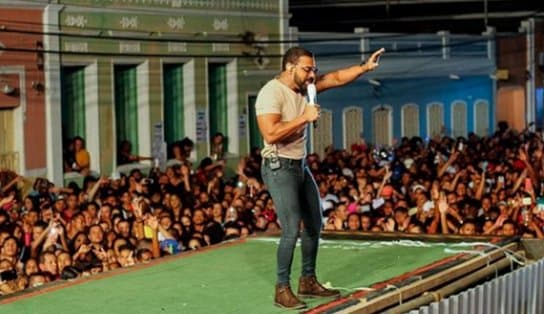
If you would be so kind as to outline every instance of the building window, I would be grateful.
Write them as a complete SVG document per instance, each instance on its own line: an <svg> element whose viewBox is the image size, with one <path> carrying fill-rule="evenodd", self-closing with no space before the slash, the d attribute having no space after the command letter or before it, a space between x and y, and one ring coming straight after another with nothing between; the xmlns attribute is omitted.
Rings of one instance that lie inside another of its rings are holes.
<svg viewBox="0 0 544 314"><path fill-rule="evenodd" d="M210 128L209 139L213 138L218 132L224 135L223 151L228 151L226 143L228 131L228 126L227 81L227 68L226 64L210 63L208 66L208 82L209 104L209 130Z"/></svg>
<svg viewBox="0 0 544 314"><path fill-rule="evenodd" d="M346 107L343 112L343 118L344 148L349 149L352 144L360 142L363 129L363 112L361 108L357 107Z"/></svg>
<svg viewBox="0 0 544 314"><path fill-rule="evenodd" d="M402 113L401 111L402 119L402 136L410 138L416 136L420 136L419 119L419 107L415 104L407 104L402 107Z"/></svg>
<svg viewBox="0 0 544 314"><path fill-rule="evenodd" d="M163 91L164 95L163 100L163 113L165 140L169 145L176 141L181 140L184 136L184 104L183 75L183 64L165 64L163 67Z"/></svg>
<svg viewBox="0 0 544 314"><path fill-rule="evenodd" d="M455 138L460 137L467 137L468 134L467 129L467 107L465 103L457 101L452 106L452 131L451 133Z"/></svg>
<svg viewBox="0 0 544 314"><path fill-rule="evenodd" d="M488 135L490 131L489 128L489 104L485 101L478 101L475 105L475 115L474 119L475 123L475 133L479 136L484 136Z"/></svg>
<svg viewBox="0 0 544 314"><path fill-rule="evenodd" d="M438 135L441 136L443 135L444 122L443 107L441 104L436 103L428 105L427 110L427 118L428 136L433 137Z"/></svg>
<svg viewBox="0 0 544 314"><path fill-rule="evenodd" d="M137 65L116 65L114 69L115 93L115 116L117 145L124 141L129 141L131 144L131 154L138 154L138 124L137 79Z"/></svg>
<svg viewBox="0 0 544 314"><path fill-rule="evenodd" d="M375 145L391 145L392 141L392 109L388 106L381 106L374 109L373 112L372 123L373 121L373 136Z"/></svg>
<svg viewBox="0 0 544 314"><path fill-rule="evenodd" d="M313 152L317 153L322 159L325 155L325 150L327 146L332 145L333 141L332 124L332 111L325 109L321 109L321 115L317 123L317 127L310 126L312 134L312 144Z"/></svg>
<svg viewBox="0 0 544 314"><path fill-rule="evenodd" d="M86 137L85 106L85 67L81 66L76 66L74 67L62 67L61 74L61 104L62 126L62 131L64 139L67 140L77 136Z"/></svg>

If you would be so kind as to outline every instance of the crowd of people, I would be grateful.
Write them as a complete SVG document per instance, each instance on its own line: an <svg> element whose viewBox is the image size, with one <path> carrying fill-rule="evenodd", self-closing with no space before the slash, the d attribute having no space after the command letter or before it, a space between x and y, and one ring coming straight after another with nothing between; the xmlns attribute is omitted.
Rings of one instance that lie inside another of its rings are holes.
<svg viewBox="0 0 544 314"><path fill-rule="evenodd" d="M117 178L87 176L81 187L76 184L59 187L42 178L35 179L29 192L22 188L26 179L9 170L0 170L0 296L60 279L70 279L150 261L159 257L196 249L259 232L274 232L280 229L273 203L260 174L262 159L257 148L241 159L234 177L225 177L224 159L207 157L194 167L188 159L194 143L186 138L172 146L172 157L179 161L163 170L154 167L148 175L136 169ZM359 142L346 149L328 149L323 157L310 153L304 161L315 177L323 203L323 230L442 234L515 236L543 238L544 207L539 198L544 192L544 143L541 133L528 131L517 132L502 122L492 136L482 137L470 134L465 138L438 137L427 139L416 137L402 139L390 147L376 147ZM82 138L75 151L80 151L84 143ZM85 155L74 158L85 161Z"/></svg>

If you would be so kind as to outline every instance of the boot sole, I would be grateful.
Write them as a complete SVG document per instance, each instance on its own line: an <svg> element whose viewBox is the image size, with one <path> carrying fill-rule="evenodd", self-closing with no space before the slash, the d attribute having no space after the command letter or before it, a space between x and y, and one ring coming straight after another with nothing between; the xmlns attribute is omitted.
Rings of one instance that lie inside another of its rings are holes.
<svg viewBox="0 0 544 314"><path fill-rule="evenodd" d="M295 310L308 308L306 304L302 304L298 306L294 307L288 307L281 304L275 302L274 305L280 308L284 309Z"/></svg>

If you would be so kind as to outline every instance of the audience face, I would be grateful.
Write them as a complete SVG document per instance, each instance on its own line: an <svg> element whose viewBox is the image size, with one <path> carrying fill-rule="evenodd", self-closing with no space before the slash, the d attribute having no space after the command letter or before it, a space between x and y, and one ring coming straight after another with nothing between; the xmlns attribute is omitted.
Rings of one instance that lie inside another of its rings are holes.
<svg viewBox="0 0 544 314"><path fill-rule="evenodd" d="M185 157L184 153L182 149L179 145L174 145L172 148L172 153L175 159L181 159Z"/></svg>
<svg viewBox="0 0 544 314"><path fill-rule="evenodd" d="M161 217L160 222L159 222L162 228L167 230L168 229L170 228L172 224L172 220L169 215L165 215Z"/></svg>
<svg viewBox="0 0 544 314"><path fill-rule="evenodd" d="M72 262L72 259L70 254L66 252L62 252L64 253L59 254L57 260L57 261L59 272L62 272L66 266L71 266Z"/></svg>
<svg viewBox="0 0 544 314"><path fill-rule="evenodd" d="M97 245L101 245L101 244L103 240L103 232L100 226L98 225L94 225L90 228L89 233L89 239L91 243L92 244Z"/></svg>
<svg viewBox="0 0 544 314"><path fill-rule="evenodd" d="M23 205L26 211L28 211L34 209L34 204L31 198L30 197L26 197L23 202Z"/></svg>
<svg viewBox="0 0 544 314"><path fill-rule="evenodd" d="M147 263L151 261L153 257L151 251L147 250L141 254L141 259L138 261L142 263Z"/></svg>
<svg viewBox="0 0 544 314"><path fill-rule="evenodd" d="M408 218L409 220L409 217L406 211L404 211L396 210L394 215L395 221L397 225L403 225Z"/></svg>
<svg viewBox="0 0 544 314"><path fill-rule="evenodd" d="M67 208L73 210L75 210L77 207L78 199L77 201L77 196L74 194L70 194L67 199Z"/></svg>
<svg viewBox="0 0 544 314"><path fill-rule="evenodd" d="M502 235L505 236L515 236L516 234L516 230L515 226L511 223L505 223L502 228Z"/></svg>
<svg viewBox="0 0 544 314"><path fill-rule="evenodd" d="M48 206L48 207L42 209L41 212L41 220L46 223L49 223L53 218L53 210L52 208Z"/></svg>
<svg viewBox="0 0 544 314"><path fill-rule="evenodd" d="M82 139L76 138L74 141L74 148L75 152L78 152L84 149L84 143Z"/></svg>
<svg viewBox="0 0 544 314"><path fill-rule="evenodd" d="M100 221L107 221L111 219L111 208L110 206L106 204L100 208L100 217L98 217Z"/></svg>
<svg viewBox="0 0 544 314"><path fill-rule="evenodd" d="M212 216L215 218L222 218L223 214L223 208L221 204L219 203L214 203L212 207Z"/></svg>
<svg viewBox="0 0 544 314"><path fill-rule="evenodd" d="M18 246L17 242L15 238L9 238L5 240L4 239L2 246L2 248L0 252L1 253L0 255L2 255L9 258L15 258L18 252Z"/></svg>
<svg viewBox="0 0 544 314"><path fill-rule="evenodd" d="M119 253L118 261L122 268L123 267L127 267L131 266L135 264L135 261L133 257L133 251L129 249L122 249Z"/></svg>
<svg viewBox="0 0 544 314"><path fill-rule="evenodd" d="M58 267L57 260L56 256L52 253L44 253L44 256L42 257L43 261L39 264L39 267L42 272L47 272L54 276L58 274Z"/></svg>
<svg viewBox="0 0 544 314"><path fill-rule="evenodd" d="M37 240L44 231L44 227L40 225L37 225L33 227L32 232L32 238Z"/></svg>
<svg viewBox="0 0 544 314"><path fill-rule="evenodd" d="M360 223L359 216L355 214L351 214L348 218L348 230L351 231L356 231L360 229Z"/></svg>
<svg viewBox="0 0 544 314"><path fill-rule="evenodd" d="M88 244L89 242L89 240L86 234L84 233L80 233L75 237L74 242L74 248L76 251L84 244Z"/></svg>
<svg viewBox="0 0 544 314"><path fill-rule="evenodd" d="M362 231L370 231L370 230L372 226L371 222L371 218L368 216L361 216L360 220L361 222L361 227Z"/></svg>
<svg viewBox="0 0 544 314"><path fill-rule="evenodd" d="M205 221L205 216L203 211L201 210L195 210L194 214L193 215L193 224L197 226L198 226L202 225Z"/></svg>
<svg viewBox="0 0 544 314"><path fill-rule="evenodd" d="M169 204L171 209L181 209L182 207L181 199L176 194L172 194L170 197L170 204Z"/></svg>
<svg viewBox="0 0 544 314"><path fill-rule="evenodd" d="M464 223L461 227L459 231L459 234L464 235L476 235L476 227L474 223Z"/></svg>

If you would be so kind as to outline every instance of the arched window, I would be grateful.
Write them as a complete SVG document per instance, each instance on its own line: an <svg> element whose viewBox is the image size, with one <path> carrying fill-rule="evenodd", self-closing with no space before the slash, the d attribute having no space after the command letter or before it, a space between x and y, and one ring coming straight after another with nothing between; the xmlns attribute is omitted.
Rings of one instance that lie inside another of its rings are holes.
<svg viewBox="0 0 544 314"><path fill-rule="evenodd" d="M475 113L474 117L475 125L474 129L476 134L480 136L484 136L489 134L490 130L489 129L489 106L486 101L480 100L475 103L474 108Z"/></svg>
<svg viewBox="0 0 544 314"><path fill-rule="evenodd" d="M460 101L456 101L452 106L452 133L453 137L467 137L467 109L466 103Z"/></svg>
<svg viewBox="0 0 544 314"><path fill-rule="evenodd" d="M434 103L427 106L427 135L431 137L438 135L442 135L443 132L444 122L443 106L438 103Z"/></svg>
<svg viewBox="0 0 544 314"><path fill-rule="evenodd" d="M332 111L325 109L321 109L321 115L317 123L316 129L311 126L312 142L312 151L319 154L320 158L324 157L325 148L333 143L332 124Z"/></svg>
<svg viewBox="0 0 544 314"><path fill-rule="evenodd" d="M392 111L391 107L387 106L380 106L373 109L372 117L373 127L373 139L375 145L391 145L392 141Z"/></svg>
<svg viewBox="0 0 544 314"><path fill-rule="evenodd" d="M402 125L402 136L409 137L420 136L419 119L419 107L415 104L407 104L402 107L401 115L402 117L401 121Z"/></svg>
<svg viewBox="0 0 544 314"><path fill-rule="evenodd" d="M361 108L351 106L353 107L348 107L343 110L343 128L344 148L348 149L351 145L360 141L360 136L363 130L363 112Z"/></svg>

